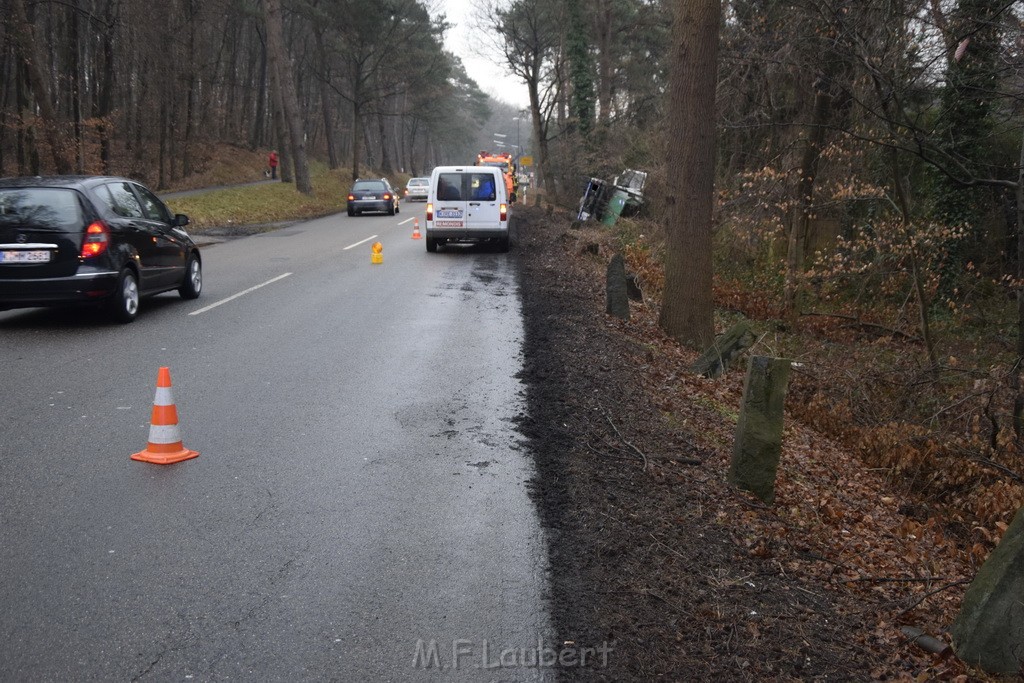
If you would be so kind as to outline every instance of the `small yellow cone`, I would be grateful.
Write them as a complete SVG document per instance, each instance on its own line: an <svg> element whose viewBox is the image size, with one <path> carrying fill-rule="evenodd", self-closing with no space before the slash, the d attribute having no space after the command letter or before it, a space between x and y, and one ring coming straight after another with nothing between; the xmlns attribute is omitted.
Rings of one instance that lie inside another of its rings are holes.
<svg viewBox="0 0 1024 683"><path fill-rule="evenodd" d="M382 243L378 241L373 244L371 248L372 249L371 258L371 264L383 264L383 256L382 251L383 247Z"/></svg>

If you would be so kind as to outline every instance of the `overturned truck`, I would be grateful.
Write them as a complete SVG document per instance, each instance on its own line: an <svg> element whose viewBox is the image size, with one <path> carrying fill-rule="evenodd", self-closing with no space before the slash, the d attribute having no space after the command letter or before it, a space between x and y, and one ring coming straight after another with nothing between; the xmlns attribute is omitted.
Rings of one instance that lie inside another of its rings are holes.
<svg viewBox="0 0 1024 683"><path fill-rule="evenodd" d="M607 225L612 226L620 216L631 216L640 212L644 203L643 192L647 177L647 172L626 169L610 183L600 178L590 178L579 203L577 220L586 221L591 219L598 220Z"/></svg>

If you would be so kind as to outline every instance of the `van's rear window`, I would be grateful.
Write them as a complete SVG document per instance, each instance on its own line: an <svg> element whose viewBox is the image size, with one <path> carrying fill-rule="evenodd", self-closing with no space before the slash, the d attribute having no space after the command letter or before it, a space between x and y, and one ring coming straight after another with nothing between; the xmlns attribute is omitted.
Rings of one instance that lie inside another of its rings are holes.
<svg viewBox="0 0 1024 683"><path fill-rule="evenodd" d="M439 173L436 194L438 201L496 201L496 187L494 175L489 173L462 172L464 173Z"/></svg>
<svg viewBox="0 0 1024 683"><path fill-rule="evenodd" d="M81 207L76 192L70 189L52 188L0 188L0 226L16 226L37 229L66 231L80 228L82 223Z"/></svg>

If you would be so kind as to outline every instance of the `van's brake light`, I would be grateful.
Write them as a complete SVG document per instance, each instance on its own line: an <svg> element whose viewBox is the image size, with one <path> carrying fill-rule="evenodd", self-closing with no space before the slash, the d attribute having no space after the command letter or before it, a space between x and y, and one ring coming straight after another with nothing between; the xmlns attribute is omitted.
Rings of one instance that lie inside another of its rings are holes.
<svg viewBox="0 0 1024 683"><path fill-rule="evenodd" d="M433 203L427 203L426 208L426 221L433 221Z"/></svg>
<svg viewBox="0 0 1024 683"><path fill-rule="evenodd" d="M500 203L500 221L507 221L507 203Z"/></svg>

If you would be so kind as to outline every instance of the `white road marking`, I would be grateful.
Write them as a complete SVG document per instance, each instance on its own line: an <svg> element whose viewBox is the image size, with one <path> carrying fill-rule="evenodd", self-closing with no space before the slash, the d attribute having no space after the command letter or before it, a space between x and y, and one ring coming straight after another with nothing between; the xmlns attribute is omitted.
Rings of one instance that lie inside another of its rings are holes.
<svg viewBox="0 0 1024 683"><path fill-rule="evenodd" d="M378 235L374 235L367 238L356 243L350 245L342 249L344 250L348 250L353 248L378 237Z"/></svg>
<svg viewBox="0 0 1024 683"><path fill-rule="evenodd" d="M292 273L288 272L261 284L249 288L196 311L189 313L190 316L198 315L245 295L265 286L290 276Z"/></svg>
<svg viewBox="0 0 1024 683"><path fill-rule="evenodd" d="M412 221L416 220L416 217L411 217L407 219L396 225L400 226Z"/></svg>

